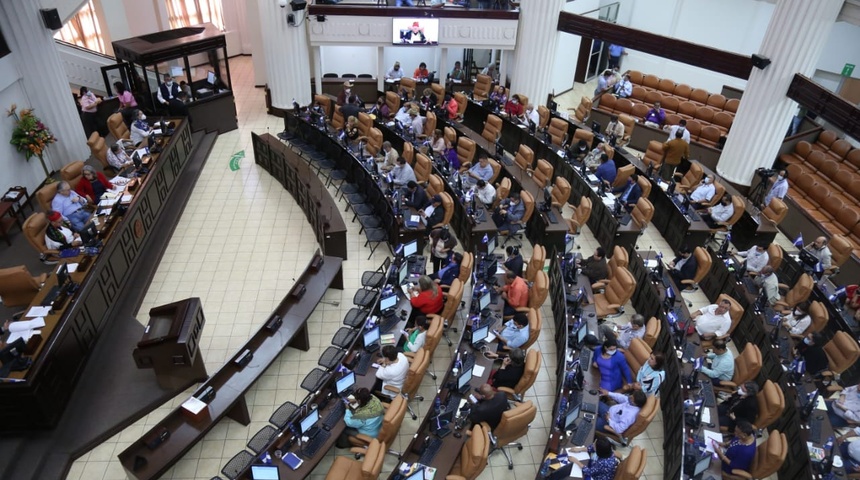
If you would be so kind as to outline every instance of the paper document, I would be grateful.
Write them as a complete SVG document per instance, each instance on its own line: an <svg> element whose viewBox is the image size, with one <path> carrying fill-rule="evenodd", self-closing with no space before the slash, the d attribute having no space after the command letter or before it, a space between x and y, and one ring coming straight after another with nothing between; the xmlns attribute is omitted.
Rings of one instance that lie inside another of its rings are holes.
<svg viewBox="0 0 860 480"><path fill-rule="evenodd" d="M473 365L472 376L475 377L481 377L485 371L485 367L483 366L475 365L474 367Z"/></svg>
<svg viewBox="0 0 860 480"><path fill-rule="evenodd" d="M497 267L496 274L502 274L506 273L506 271L504 267L504 264L500 263L497 263Z"/></svg>
<svg viewBox="0 0 860 480"><path fill-rule="evenodd" d="M49 306L35 306L30 308L30 309L25 315L25 317L33 318L34 317L42 317L47 315L50 313L51 307Z"/></svg>
<svg viewBox="0 0 860 480"><path fill-rule="evenodd" d="M133 196L134 195L128 194L122 196L121 201L123 203L128 203L132 200Z"/></svg>
<svg viewBox="0 0 860 480"><path fill-rule="evenodd" d="M152 130L152 134L156 135L160 135L162 134L162 130L159 128Z"/></svg>
<svg viewBox="0 0 860 480"><path fill-rule="evenodd" d="M182 404L182 408L195 415L199 414L205 407L206 409L207 404L201 400L197 398L192 396Z"/></svg>
<svg viewBox="0 0 860 480"><path fill-rule="evenodd" d="M38 317L32 320L12 322L10 323L9 330L10 334L6 342L11 343L20 338L27 342L33 335L41 333L38 329L45 326L45 322L43 317Z"/></svg>
<svg viewBox="0 0 860 480"><path fill-rule="evenodd" d="M426 217L430 217L435 210L435 208L432 204L424 209L424 212Z"/></svg>
<svg viewBox="0 0 860 480"><path fill-rule="evenodd" d="M568 454L568 458L575 458L581 462L586 463L589 459L589 454L586 452L581 452L573 453L571 449L567 449ZM570 478L582 478L583 474L580 466L572 462L573 463L570 474Z"/></svg>
<svg viewBox="0 0 860 480"><path fill-rule="evenodd" d="M496 335L495 334L491 332L490 334L489 332L485 340L486 343L490 343L494 341L496 339Z"/></svg>
<svg viewBox="0 0 860 480"><path fill-rule="evenodd" d="M138 154L141 159L145 156L149 154L147 149L145 146L144 148L140 148L134 151L132 155L133 157L133 154Z"/></svg>
<svg viewBox="0 0 860 480"><path fill-rule="evenodd" d="M595 183L599 181L598 177L596 175L589 173L586 177L589 182L591 182Z"/></svg>
<svg viewBox="0 0 860 480"><path fill-rule="evenodd" d="M701 419L702 423L706 424L711 423L711 419L710 408L702 407L700 408L705 408L705 409L702 413L702 417Z"/></svg>
<svg viewBox="0 0 860 480"><path fill-rule="evenodd" d="M78 263L68 263L66 265L68 273L72 273L76 272L79 265Z"/></svg>
<svg viewBox="0 0 860 480"><path fill-rule="evenodd" d="M818 396L816 404L816 409L825 411L827 410L827 406L825 402L825 400L823 396Z"/></svg>
<svg viewBox="0 0 860 480"><path fill-rule="evenodd" d="M706 446L706 451L711 452L709 453L714 453L713 442L711 441L715 441L718 443L722 443L723 437L721 433L706 430L702 433L704 433L704 439Z"/></svg>
<svg viewBox="0 0 860 480"><path fill-rule="evenodd" d="M419 223L421 219L422 218L418 215L411 215L410 217L410 221L414 223Z"/></svg>
<svg viewBox="0 0 860 480"><path fill-rule="evenodd" d="M646 268L652 269L657 267L658 265L658 260L654 259L648 259L645 263Z"/></svg>

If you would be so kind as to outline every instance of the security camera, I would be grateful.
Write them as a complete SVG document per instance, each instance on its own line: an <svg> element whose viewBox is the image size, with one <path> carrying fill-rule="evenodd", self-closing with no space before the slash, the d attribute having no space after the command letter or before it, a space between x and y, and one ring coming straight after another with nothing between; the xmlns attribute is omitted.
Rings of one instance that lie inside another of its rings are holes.
<svg viewBox="0 0 860 480"><path fill-rule="evenodd" d="M278 3L281 8L286 8L287 4L288 4L287 0L278 0Z"/></svg>

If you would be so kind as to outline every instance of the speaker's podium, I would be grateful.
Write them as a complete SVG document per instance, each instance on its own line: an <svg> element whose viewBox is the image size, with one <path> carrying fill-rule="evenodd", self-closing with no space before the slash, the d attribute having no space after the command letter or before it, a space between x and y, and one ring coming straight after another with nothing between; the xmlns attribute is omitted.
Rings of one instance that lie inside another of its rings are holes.
<svg viewBox="0 0 860 480"><path fill-rule="evenodd" d="M205 322L200 299L195 297L155 307L149 311L150 319L143 336L132 354L139 369L150 368L154 369L158 385L165 389L185 388L194 383L204 381L208 378L202 357L199 353L199 342Z"/></svg>

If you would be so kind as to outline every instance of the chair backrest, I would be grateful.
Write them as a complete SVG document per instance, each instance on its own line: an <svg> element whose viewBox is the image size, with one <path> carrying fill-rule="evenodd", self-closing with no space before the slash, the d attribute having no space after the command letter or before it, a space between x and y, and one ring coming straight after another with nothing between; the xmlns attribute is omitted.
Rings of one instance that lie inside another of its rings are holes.
<svg viewBox="0 0 860 480"><path fill-rule="evenodd" d="M590 130L583 128L577 128L574 132L572 137L571 144L577 144L581 140L585 141L589 148L592 146L594 139L594 133Z"/></svg>
<svg viewBox="0 0 860 480"><path fill-rule="evenodd" d="M591 110L592 102L588 97L582 96L579 104L576 108L574 114L575 119L580 122L584 122L589 115ZM549 121L549 112L547 108L547 122ZM538 108L540 113L540 108L546 108L542 106ZM543 121L543 118L540 119ZM544 126L546 125L544 122Z"/></svg>
<svg viewBox="0 0 860 480"><path fill-rule="evenodd" d="M22 229L25 237L33 248L40 254L47 253L58 253L48 249L45 240L45 234L48 224L47 218L45 212L36 212L27 218L24 223Z"/></svg>
<svg viewBox="0 0 860 480"><path fill-rule="evenodd" d="M654 208L650 201L642 196L637 202L636 206L631 213L632 218L639 227L644 229L649 224L653 217L654 213Z"/></svg>
<svg viewBox="0 0 860 480"><path fill-rule="evenodd" d="M362 136L368 135L370 128L373 128L373 121L370 116L370 115L365 112L359 112L357 118L357 126L359 131Z"/></svg>
<svg viewBox="0 0 860 480"><path fill-rule="evenodd" d="M605 93L599 98L598 109L611 112L615 110L615 105L617 101L616 97L610 93Z"/></svg>
<svg viewBox="0 0 860 480"><path fill-rule="evenodd" d="M524 435L528 432L529 424L533 422L536 416L537 410L534 404L530 400L517 405L503 413L500 422L493 432L496 438L496 447L502 447L516 440Z"/></svg>
<svg viewBox="0 0 860 480"><path fill-rule="evenodd" d="M109 168L110 166L107 160L107 153L108 149L104 138L100 136L98 132L94 130L87 142L93 156L95 158L101 163L103 169Z"/></svg>
<svg viewBox="0 0 860 480"><path fill-rule="evenodd" d="M427 194L432 197L433 195L438 194L444 191L444 181L439 176L435 174L431 174L428 180L428 185L426 189Z"/></svg>
<svg viewBox="0 0 860 480"><path fill-rule="evenodd" d="M745 211L745 203L739 195L732 196L733 213L731 217L725 222L728 226L733 226L743 215Z"/></svg>
<svg viewBox="0 0 860 480"><path fill-rule="evenodd" d="M59 182L55 182L48 184L46 184L35 193L37 201L43 212L46 212L51 209L52 200L57 193L57 189L59 185Z"/></svg>
<svg viewBox="0 0 860 480"><path fill-rule="evenodd" d="M789 308L793 308L798 304L808 299L811 293L814 283L813 279L808 274L804 273L798 279L796 283L786 295L784 302L788 304Z"/></svg>
<svg viewBox="0 0 860 480"><path fill-rule="evenodd" d="M740 385L748 381L752 381L756 378L762 367L762 358L760 349L753 342L748 342L739 356L735 360L735 369L732 381L735 385Z"/></svg>
<svg viewBox="0 0 860 480"><path fill-rule="evenodd" d="M659 319L655 317L651 317L646 323L645 328L646 330L643 339L648 346L653 348L662 330L662 325Z"/></svg>
<svg viewBox="0 0 860 480"><path fill-rule="evenodd" d="M437 117L435 113L429 110L425 118L424 129L424 134L429 137L431 137L436 128L437 124Z"/></svg>
<svg viewBox="0 0 860 480"><path fill-rule="evenodd" d="M458 278L465 284L469 278L473 267L474 259L474 254L470 252L465 252L463 255L463 259L460 268L460 272Z"/></svg>
<svg viewBox="0 0 860 480"><path fill-rule="evenodd" d="M520 193L520 197L522 202L524 206L524 213L522 218L519 222L523 225L527 225L528 222L533 213L534 213L535 203L534 197L526 190L522 190Z"/></svg>
<svg viewBox="0 0 860 480"><path fill-rule="evenodd" d="M551 143L557 147L561 147L566 140L568 128L568 123L564 119L558 118L551 118L547 132L551 139Z"/></svg>
<svg viewBox="0 0 860 480"><path fill-rule="evenodd" d="M500 162L490 157L489 164L493 171L493 173L488 183L492 184L496 181L501 172L502 167Z"/></svg>
<svg viewBox="0 0 860 480"><path fill-rule="evenodd" d="M417 352L415 354L410 365L400 393L402 393L412 398L420 386L421 382L430 362L430 356L427 351L422 348Z"/></svg>
<svg viewBox="0 0 860 480"><path fill-rule="evenodd" d="M361 464L361 470L362 480L376 480L380 475L384 462L384 457L386 453L386 444L376 439L373 439L366 450L364 459Z"/></svg>
<svg viewBox="0 0 860 480"><path fill-rule="evenodd" d="M457 154L461 165L464 165L473 161L477 147L475 142L465 136L460 136L457 142Z"/></svg>
<svg viewBox="0 0 860 480"><path fill-rule="evenodd" d="M761 429L766 428L782 416L785 406L785 400L783 390L769 379L765 381L760 391L756 394L756 398L758 406L758 412L754 424L756 428Z"/></svg>
<svg viewBox="0 0 860 480"><path fill-rule="evenodd" d="M539 307L529 307L526 314L528 318L529 326L529 336L525 343L519 348L526 350L534 344L539 337L542 326L542 317Z"/></svg>
<svg viewBox="0 0 860 480"><path fill-rule="evenodd" d="M462 116L464 113L468 104L468 99L465 94L458 92L454 93L454 98L458 105L458 115Z"/></svg>
<svg viewBox="0 0 860 480"><path fill-rule="evenodd" d="M612 479L616 480L637 480L643 475L646 464L647 456L643 448L639 446L633 446L630 451L627 457L618 464L615 475Z"/></svg>
<svg viewBox="0 0 860 480"><path fill-rule="evenodd" d="M653 349L642 339L638 338L633 338L628 348L624 352L625 357L634 377L636 376L639 370L648 360Z"/></svg>
<svg viewBox="0 0 860 480"><path fill-rule="evenodd" d="M703 176L703 169L699 164L695 163L691 163L689 170L685 174L680 182L680 186L688 190L700 182Z"/></svg>
<svg viewBox="0 0 860 480"><path fill-rule="evenodd" d="M834 235L829 242L828 246L832 253L832 264L834 267L838 267L844 264L850 257L854 247L853 243L846 237L842 235Z"/></svg>
<svg viewBox="0 0 860 480"><path fill-rule="evenodd" d="M710 254L704 247L696 247L693 253L697 262L697 269L693 281L697 283L701 282L711 269L712 261Z"/></svg>
<svg viewBox="0 0 860 480"><path fill-rule="evenodd" d="M392 115L399 111L401 104L401 98L397 93L392 91L388 91L385 95L385 101Z"/></svg>
<svg viewBox="0 0 860 480"><path fill-rule="evenodd" d="M780 224L787 214L788 208L786 204L781 199L774 197L762 212L762 215L775 224Z"/></svg>
<svg viewBox="0 0 860 480"><path fill-rule="evenodd" d="M107 122L108 129L115 139L130 139L130 132L124 121L121 113L114 113L108 117Z"/></svg>
<svg viewBox="0 0 860 480"><path fill-rule="evenodd" d="M393 444L399 431L407 409L407 399L402 396L396 396L390 403L383 417L383 423L377 438L379 441L389 445Z"/></svg>
<svg viewBox="0 0 860 480"><path fill-rule="evenodd" d="M459 458L455 464L454 472L459 476L467 480L473 480L478 477L487 465L487 461L490 449L490 443L488 435L482 425L478 424L473 426L467 440L462 446Z"/></svg>
<svg viewBox="0 0 860 480"><path fill-rule="evenodd" d="M400 80L400 90L406 92L407 98L412 99L415 94L415 88L416 84L415 80L409 77L402 77Z"/></svg>
<svg viewBox="0 0 860 480"><path fill-rule="evenodd" d="M345 127L345 120L342 112L339 106L335 106L333 115L331 121L331 125L333 129L339 130Z"/></svg>
<svg viewBox="0 0 860 480"><path fill-rule="evenodd" d="M437 97L437 107L441 107L444 103L445 89L441 84L437 83L433 83L429 86L433 92Z"/></svg>
<svg viewBox="0 0 860 480"><path fill-rule="evenodd" d="M427 355L430 357L431 361L439 342L443 335L444 331L444 321L442 317L438 315L432 314L427 316L428 322L428 326L424 345L422 348L427 351Z"/></svg>
<svg viewBox="0 0 860 480"><path fill-rule="evenodd" d="M327 118L330 118L332 114L332 108L333 104L332 100L329 96L322 94L314 94L314 102L319 104L323 109Z"/></svg>
<svg viewBox="0 0 860 480"><path fill-rule="evenodd" d="M702 202L702 205L708 207L712 206L719 202L722 197L725 193L725 186L720 182L714 181L714 186L715 192L711 199Z"/></svg>
<svg viewBox="0 0 860 480"><path fill-rule="evenodd" d="M532 308L539 309L544 303L548 295L549 281L547 273L541 269L536 272L534 283L529 290L529 298L528 305Z"/></svg>
<svg viewBox="0 0 860 480"><path fill-rule="evenodd" d="M422 183L428 182L432 171L432 162L428 156L422 153L417 153L413 168L416 179L418 183Z"/></svg>
<svg viewBox="0 0 860 480"><path fill-rule="evenodd" d="M636 124L636 119L630 115L624 114L620 114L618 118L620 122L624 125L625 130L623 138L625 140L629 140L631 137Z"/></svg>
<svg viewBox="0 0 860 480"><path fill-rule="evenodd" d="M716 303L718 304L724 300L726 300L730 303L729 314L731 321L731 326L727 334L731 334L739 323L744 313L744 309L738 301L726 294L720 294L717 299Z"/></svg>
<svg viewBox="0 0 860 480"><path fill-rule="evenodd" d="M512 186L511 179L505 176L496 186L496 198L494 202L494 207L498 206L502 200L508 198Z"/></svg>
<svg viewBox="0 0 860 480"><path fill-rule="evenodd" d="M826 326L829 320L829 312L822 302L816 301L810 302L809 312L808 312L811 318L811 322L808 328L802 333L805 335L811 332L819 332Z"/></svg>
<svg viewBox="0 0 860 480"><path fill-rule="evenodd" d="M611 279L614 273L614 270L620 267L628 268L629 262L629 257L626 249L619 245L617 245L613 248L612 255L609 259L608 264L608 269L609 278Z"/></svg>
<svg viewBox="0 0 860 480"><path fill-rule="evenodd" d="M582 196L579 204L575 209L573 213L572 218L578 225L583 226L587 223L590 217L592 210L592 203L589 197Z"/></svg>
<svg viewBox="0 0 860 480"><path fill-rule="evenodd" d="M788 454L788 443L785 433L781 433L777 429L770 432L767 440L757 446L750 473L753 478L766 478L777 472L782 466Z"/></svg>
<svg viewBox="0 0 860 480"><path fill-rule="evenodd" d="M405 142L403 146L403 152L401 152L401 156L411 165L415 164L414 163L415 155L415 151L413 145L409 142Z"/></svg>
<svg viewBox="0 0 860 480"><path fill-rule="evenodd" d="M775 243L770 243L767 248L768 258L769 256L768 264L775 270L773 271L778 271L782 263L783 259L783 249L779 245Z"/></svg>
<svg viewBox="0 0 860 480"><path fill-rule="evenodd" d="M652 189L652 185L648 178L643 175L638 177L637 182L640 187L642 191L641 196L648 198Z"/></svg>
<svg viewBox="0 0 860 480"><path fill-rule="evenodd" d="M533 253L526 267L525 279L530 282L534 281L538 271L543 270L546 257L546 248L538 244L533 246Z"/></svg>
<svg viewBox="0 0 860 480"><path fill-rule="evenodd" d="M646 403L640 410L634 423L629 426L623 435L628 441L642 433L648 426L654 418L657 412L660 408L660 399L656 396L648 396Z"/></svg>
<svg viewBox="0 0 860 480"><path fill-rule="evenodd" d="M2 297L4 305L8 307L16 307L29 305L40 290L41 286L28 270L25 265L21 265L12 267L0 269L0 297Z"/></svg>
<svg viewBox="0 0 860 480"><path fill-rule="evenodd" d="M445 210L445 214L442 221L436 225L432 228L437 228L442 226L449 225L453 216L454 210L454 203L452 198L447 192L443 192L439 194L442 198L442 204Z"/></svg>
<svg viewBox="0 0 860 480"><path fill-rule="evenodd" d="M74 161L62 167L60 171L61 179L69 183L72 189L75 189L82 177L83 168L86 164L82 161Z"/></svg>
<svg viewBox="0 0 860 480"><path fill-rule="evenodd" d="M523 143L524 144L520 144L516 153L514 160L517 166L523 170L526 170L531 168L534 162L534 153L532 149Z"/></svg>
<svg viewBox="0 0 860 480"><path fill-rule="evenodd" d="M383 139L383 134L378 128L372 127L369 130L367 135L368 139L367 143L365 147L367 153L374 156L380 153L382 147Z"/></svg>
<svg viewBox="0 0 860 480"><path fill-rule="evenodd" d="M642 160L646 167L653 165L658 168L662 163L664 154L663 147L663 143L652 139L649 143L644 156Z"/></svg>
<svg viewBox="0 0 860 480"><path fill-rule="evenodd" d="M537 128L542 129L546 127L549 121L550 116L550 112L548 108L542 105L537 107L539 118L539 123ZM579 109L577 107L577 112ZM590 99L589 102L590 104Z"/></svg>
<svg viewBox="0 0 860 480"><path fill-rule="evenodd" d="M560 209L568 202L571 192L571 185L562 175L557 176L551 193L552 199L552 203Z"/></svg>
<svg viewBox="0 0 860 480"><path fill-rule="evenodd" d="M829 363L829 369L836 373L841 373L854 364L860 356L860 347L855 339L853 339L849 333L842 331L838 331L833 337L824 347Z"/></svg>
<svg viewBox="0 0 860 480"><path fill-rule="evenodd" d="M629 164L617 169L616 177L612 185L615 189L624 186L627 182L630 177L635 171L635 165Z"/></svg>
<svg viewBox="0 0 860 480"><path fill-rule="evenodd" d="M605 291L606 298L610 304L624 305L632 296L636 286L635 279L626 267L620 267L616 269L613 277L607 285Z"/></svg>
<svg viewBox="0 0 860 480"><path fill-rule="evenodd" d="M478 74L476 78L476 82L473 89L473 95L476 99L481 100L486 99L489 95L490 91L492 87L492 77L482 74Z"/></svg>
<svg viewBox="0 0 860 480"><path fill-rule="evenodd" d="M455 278L450 286L444 306L440 316L444 319L449 321L449 323L453 321L456 312L462 299L464 283L457 278Z"/></svg>
<svg viewBox="0 0 860 480"><path fill-rule="evenodd" d="M553 166L546 159L539 159L534 170L533 175L534 180L540 188L544 188L551 182L554 171Z"/></svg>
<svg viewBox="0 0 860 480"><path fill-rule="evenodd" d="M484 128L482 133L482 137L491 143L495 144L501 134L503 123L501 118L493 114L489 114L484 124Z"/></svg>
<svg viewBox="0 0 860 480"><path fill-rule="evenodd" d="M526 354L524 369L523 373L517 384L513 389L517 395L524 395L527 390L532 387L535 382L541 367L542 361L541 352L535 349L529 349Z"/></svg>

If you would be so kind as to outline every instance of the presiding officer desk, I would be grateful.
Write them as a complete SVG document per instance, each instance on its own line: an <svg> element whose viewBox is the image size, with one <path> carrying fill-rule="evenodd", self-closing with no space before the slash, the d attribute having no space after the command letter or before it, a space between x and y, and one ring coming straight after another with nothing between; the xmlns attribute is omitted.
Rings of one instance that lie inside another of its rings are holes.
<svg viewBox="0 0 860 480"><path fill-rule="evenodd" d="M195 415L181 407L174 410L117 456L130 479L157 479L174 464L226 415L244 425L250 424L250 417L244 395L288 345L307 352L309 345L307 321L329 287L343 289L342 259L338 257L324 256L317 252L291 289L274 311L236 354L205 382L201 384L192 396L199 398L211 387L213 393L210 399L204 401L207 405L200 414ZM153 438L166 436L154 449L149 444ZM248 362L243 364L237 360L247 353L253 355Z"/></svg>
<svg viewBox="0 0 860 480"><path fill-rule="evenodd" d="M34 364L27 370L10 374L17 382L0 384L0 424L4 430L50 428L58 422L99 336L113 318L117 297L130 282L146 274L146 269L136 269L143 262L152 261L152 255L161 255L147 248L154 239L169 238L172 226L161 218L185 201L190 180L182 177L192 155L193 145L192 133L187 119L169 119L175 127L169 136L163 136L158 141L162 148L161 152L152 155L148 165L149 173L136 181L132 198L123 215L118 210L99 225L104 235L104 246L96 257L68 259L85 263L70 277L79 287L60 304L54 305L54 310L45 317L46 326L41 329L42 340L31 352ZM51 275L42 291L35 298L30 306L41 306L50 288L57 283L56 275Z"/></svg>

